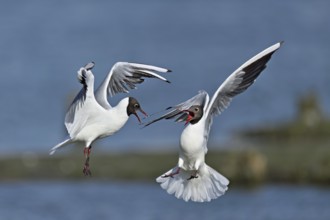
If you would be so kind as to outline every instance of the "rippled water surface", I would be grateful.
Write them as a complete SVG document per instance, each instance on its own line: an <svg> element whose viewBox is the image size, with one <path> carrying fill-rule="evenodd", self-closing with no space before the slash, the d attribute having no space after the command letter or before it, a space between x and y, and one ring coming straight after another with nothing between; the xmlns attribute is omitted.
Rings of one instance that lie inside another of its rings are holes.
<svg viewBox="0 0 330 220"><path fill-rule="evenodd" d="M294 219L305 220L315 219L322 220L330 219L330 208L329 204L330 194L330 189L310 186L269 185L253 189L249 189L232 186L225 195L209 203L194 203L181 201L167 194L155 183L101 182L94 181L80 182L40 182L0 183L0 219L13 220L49 220L68 219L72 220L107 219L130 219L143 220L154 219L161 220L169 219L173 220L180 219L198 220L203 219L214 220L221 219L242 220L246 219L261 220L290 220Z"/></svg>

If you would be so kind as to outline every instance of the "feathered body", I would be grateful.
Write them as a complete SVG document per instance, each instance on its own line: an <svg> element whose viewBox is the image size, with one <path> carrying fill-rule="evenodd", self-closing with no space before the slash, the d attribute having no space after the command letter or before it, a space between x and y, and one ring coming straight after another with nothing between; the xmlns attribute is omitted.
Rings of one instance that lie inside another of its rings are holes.
<svg viewBox="0 0 330 220"><path fill-rule="evenodd" d="M179 166L186 170L198 170L199 166L204 162L204 156L207 152L207 141L205 138L203 133L205 125L205 120L201 121L196 124L188 124L181 134L180 142L179 159Z"/></svg>
<svg viewBox="0 0 330 220"><path fill-rule="evenodd" d="M136 112L139 111L146 115L146 113L142 110L140 105L136 99L132 97L123 98L116 106L112 107L108 101L108 95L112 96L120 92L128 93L130 89L135 89L137 84L143 83L144 78L157 78L164 81L169 82L169 81L155 72L169 72L170 70L154 66L142 64L122 62L117 62L112 68L96 91L94 93L94 76L91 70L94 66L93 61L78 70L78 80L83 86L78 94L73 101L68 110L65 117L65 125L69 134L67 138L49 151L51 155L59 148L65 146L69 143L79 141L84 143L85 147L84 151L86 158L84 170L84 175L90 175L89 166L89 156L92 144L95 140L113 135L123 127L131 114L135 115L140 122L140 119Z"/></svg>
<svg viewBox="0 0 330 220"><path fill-rule="evenodd" d="M116 106L108 110L104 110L102 109L98 111L92 111L88 114L91 116L87 118L85 126L81 129L73 139L75 141L85 141L88 147L94 140L102 138L113 135L123 127L129 118L126 111L128 104L129 97L126 97L119 102Z"/></svg>
<svg viewBox="0 0 330 220"><path fill-rule="evenodd" d="M163 119L172 119L176 118L175 122L186 122L186 126L181 135L180 142L178 165L157 178L156 180L169 194L173 194L178 198L187 201L191 200L197 202L201 202L210 201L224 194L228 188L229 180L209 166L205 162L205 156L207 152L207 144L210 131L214 116L218 115L228 107L233 97L243 92L254 83L256 79L265 68L272 55L281 45L281 43L277 43L268 48L251 58L231 74L218 88L210 100L208 93L202 90L195 96L190 99L175 106L168 108L169 112L156 119L151 121L144 126L146 126Z"/></svg>
<svg viewBox="0 0 330 220"><path fill-rule="evenodd" d="M162 185L160 186L170 194L174 193L177 198L187 201L191 200L195 202L202 202L209 201L223 195L228 188L229 183L228 179L216 171L205 163L205 156L208 150L207 146L208 136L205 131L207 127L207 115L203 115L198 121L197 123L188 123L182 133L180 138L179 157L177 166L167 172L156 179L156 181ZM200 91L198 95L194 97L194 104L199 104L204 107L203 111L206 111L209 98L207 93L204 91ZM186 112L182 115L186 116ZM185 118L186 121L189 118Z"/></svg>

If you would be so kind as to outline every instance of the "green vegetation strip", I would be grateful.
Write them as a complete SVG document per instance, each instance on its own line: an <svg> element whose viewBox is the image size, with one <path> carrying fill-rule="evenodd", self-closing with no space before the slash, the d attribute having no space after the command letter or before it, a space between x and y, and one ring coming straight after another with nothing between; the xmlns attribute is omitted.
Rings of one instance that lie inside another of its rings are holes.
<svg viewBox="0 0 330 220"><path fill-rule="evenodd" d="M92 178L85 177L82 172L84 157L80 154L61 154L53 156L26 153L18 156L0 158L0 181L32 180L55 179L62 179L67 180L78 179L109 179L132 180L153 180L177 164L177 153L126 153L124 154L96 153L92 155L90 160L92 173ZM253 185L268 182L282 182L301 183L326 184L330 185L330 148L325 146L309 147L284 147L274 146L265 148L260 147L252 149L240 150L210 151L207 155L206 160L208 164L225 176L234 184Z"/></svg>

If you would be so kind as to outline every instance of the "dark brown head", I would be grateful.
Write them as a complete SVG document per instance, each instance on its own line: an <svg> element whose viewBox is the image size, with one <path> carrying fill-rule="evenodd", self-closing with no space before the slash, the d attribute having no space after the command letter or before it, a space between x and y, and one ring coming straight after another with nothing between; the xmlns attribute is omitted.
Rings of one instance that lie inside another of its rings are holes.
<svg viewBox="0 0 330 220"><path fill-rule="evenodd" d="M198 122L203 116L203 110L202 106L198 105L194 105L189 108L190 109L184 110L184 111L188 113L186 120L186 124L191 123L189 124L194 124L198 123Z"/></svg>
<svg viewBox="0 0 330 220"><path fill-rule="evenodd" d="M127 115L130 116L132 114L134 114L137 118L140 123L141 123L141 121L137 113L137 111L139 111L146 116L148 116L147 113L145 113L142 109L140 105L136 99L132 97L129 97L129 102L127 108Z"/></svg>

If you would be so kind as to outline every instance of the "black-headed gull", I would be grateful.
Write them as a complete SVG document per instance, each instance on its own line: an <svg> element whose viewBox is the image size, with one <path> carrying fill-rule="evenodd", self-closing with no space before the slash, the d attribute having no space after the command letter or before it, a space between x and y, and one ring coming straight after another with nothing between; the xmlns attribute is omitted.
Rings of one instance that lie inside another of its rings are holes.
<svg viewBox="0 0 330 220"><path fill-rule="evenodd" d="M66 139L51 149L49 154L52 154L59 148L73 142L79 141L84 143L84 154L86 158L83 171L84 175L91 175L89 167L89 156L91 151L92 143L97 139L106 137L112 135L122 128L127 121L130 115L134 114L141 124L137 111L141 112L147 116L136 99L132 97L127 97L121 100L116 106L112 107L109 103L107 99L108 94L112 96L120 92L128 93L130 89L135 89L137 84L142 83L145 78L157 78L166 82L170 82L155 72L170 72L170 70L154 66L142 64L122 62L117 62L112 68L98 89L94 92L94 76L91 70L94 66L93 61L78 70L78 78L83 87L73 101L66 114L65 119L65 125L69 134Z"/></svg>
<svg viewBox="0 0 330 220"><path fill-rule="evenodd" d="M282 42L273 45L256 55L246 62L236 70L222 83L209 102L209 94L204 91L200 91L197 95L186 101L175 106L165 109L169 111L160 117L144 125L147 126L162 119L176 119L177 122L186 122L186 126L181 135L180 142L179 158L176 166L155 180L170 194L174 194L178 198L186 201L191 200L197 202L201 202L210 201L224 194L228 188L229 180L225 177L210 167L205 162L205 155L207 152L207 143L210 130L214 116L219 115L224 109L228 107L233 97L245 91L256 79L265 68L273 53L281 46Z"/></svg>

